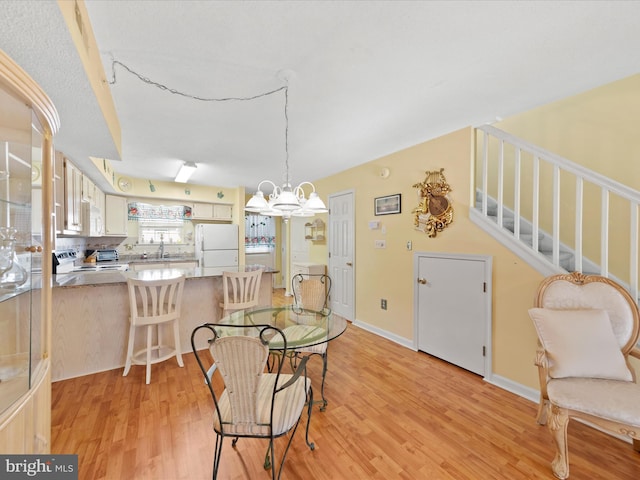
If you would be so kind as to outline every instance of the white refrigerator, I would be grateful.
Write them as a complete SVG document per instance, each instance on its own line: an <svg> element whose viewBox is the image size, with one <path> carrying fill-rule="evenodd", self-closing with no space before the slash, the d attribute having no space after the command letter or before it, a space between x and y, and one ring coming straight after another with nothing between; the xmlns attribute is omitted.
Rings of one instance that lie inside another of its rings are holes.
<svg viewBox="0 0 640 480"><path fill-rule="evenodd" d="M197 224L195 228L196 238L196 256L199 267L217 267L238 266L238 242L239 230L238 225L226 224Z"/></svg>

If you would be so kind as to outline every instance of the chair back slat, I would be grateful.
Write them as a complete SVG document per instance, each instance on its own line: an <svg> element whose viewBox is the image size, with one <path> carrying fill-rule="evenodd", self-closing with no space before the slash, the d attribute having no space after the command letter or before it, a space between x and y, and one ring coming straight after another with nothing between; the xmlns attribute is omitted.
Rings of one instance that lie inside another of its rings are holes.
<svg viewBox="0 0 640 480"><path fill-rule="evenodd" d="M176 278L157 280L143 280L131 278L127 279L129 294L131 320L133 324L138 326L153 323L162 323L180 317L182 299L185 277L181 276Z"/></svg>
<svg viewBox="0 0 640 480"><path fill-rule="evenodd" d="M263 270L261 269L245 272L223 272L223 308L225 312L250 308L258 305L258 298Z"/></svg>

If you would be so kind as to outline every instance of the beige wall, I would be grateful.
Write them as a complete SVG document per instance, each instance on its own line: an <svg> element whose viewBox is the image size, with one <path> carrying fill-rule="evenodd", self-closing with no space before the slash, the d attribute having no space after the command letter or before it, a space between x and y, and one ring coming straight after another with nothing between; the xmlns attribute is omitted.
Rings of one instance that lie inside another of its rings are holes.
<svg viewBox="0 0 640 480"><path fill-rule="evenodd" d="M495 126L538 146L562 156L636 190L640 190L640 142L637 131L640 124L640 74L631 76L571 97L557 101L506 119ZM621 247L610 248L610 270L624 280L628 277L628 256L616 256L616 252L628 252L628 212L616 208L616 200L612 197L610 227L611 242L618 242ZM599 219L599 192L594 192L595 202L589 202L589 194L585 186L585 217ZM640 373L640 361L631 359L636 371ZM599 238L599 233L585 236L585 241ZM597 251L600 245L596 244L590 249ZM584 252L588 255L588 245Z"/></svg>
<svg viewBox="0 0 640 480"><path fill-rule="evenodd" d="M350 189L355 190L356 294L356 320L412 341L414 324L413 295L414 284L413 259L415 252L449 252L493 256L493 355L494 373L526 386L537 388L537 376L533 361L537 338L527 312L532 303L535 289L543 277L469 221L468 212L472 188L473 144L473 129L466 128L315 182L316 187L326 202L328 194ZM423 181L426 171L444 168L444 173L453 190L451 196L455 212L453 224L435 238L430 238L424 233L414 229L412 210L417 204L418 198L413 184ZM374 197L402 193L402 214L375 217L373 211ZM326 262L326 246L313 246L312 256L314 260ZM372 220L380 220L387 233L382 235L381 230L369 230L367 223ZM374 249L375 239L386 239L387 249ZM382 167L388 167L391 172L388 178L381 178L379 172ZM388 299L388 307L386 311L380 309L380 298ZM413 241L413 251L406 251L406 241Z"/></svg>
<svg viewBox="0 0 640 480"><path fill-rule="evenodd" d="M611 83L569 98L563 99L506 119L495 126L555 153L571 160L635 189L640 191L640 141L638 141L638 127L640 123L640 73L633 76Z"/></svg>
<svg viewBox="0 0 640 480"><path fill-rule="evenodd" d="M506 119L495 126L636 190L640 190L640 143L637 139L637 129L640 124L640 74L638 74ZM629 263L630 242L629 203L611 193L609 213L609 271L624 282L629 282L631 270ZM597 264L600 258L601 192L595 185L586 183L584 187L583 248L585 256ZM561 202L563 206L563 220L561 226L561 240L568 245L575 245L574 209L575 195L575 178L564 174L561 178ZM541 212L547 212L547 216L540 219L541 227L551 231L551 195L541 195ZM530 196L523 192L523 205L525 209Z"/></svg>
<svg viewBox="0 0 640 480"><path fill-rule="evenodd" d="M470 222L467 211L471 202L474 141L472 128L467 128L370 162L313 183L326 202L329 194L351 189L355 190L356 292L356 320L413 341L413 286L413 252L452 252L493 256L493 373L528 387L538 388L537 374L533 362L537 338L527 313L542 276ZM640 74L561 101L507 119L495 126L636 189L640 189L640 143L636 138L640 117ZM412 185L424 179L424 171L442 168L451 187L455 213L453 225L433 239L414 229L411 211L417 204L417 195ZM373 213L374 197L402 193L402 214L375 217ZM312 261L327 262L327 246L314 244L311 251ZM378 219L387 230L368 230L368 221ZM375 239L385 239L388 247L384 250L374 249ZM387 166L392 173L386 180L380 177L379 170ZM380 298L388 299L388 311L380 310ZM413 251L406 251L406 241L413 241ZM640 362L632 361L638 370Z"/></svg>

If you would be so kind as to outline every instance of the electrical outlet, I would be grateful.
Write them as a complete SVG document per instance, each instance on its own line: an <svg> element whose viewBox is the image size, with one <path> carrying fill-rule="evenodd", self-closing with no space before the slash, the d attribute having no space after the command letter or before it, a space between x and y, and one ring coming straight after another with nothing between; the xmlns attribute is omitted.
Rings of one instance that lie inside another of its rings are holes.
<svg viewBox="0 0 640 480"><path fill-rule="evenodd" d="M387 310L387 300L385 299L381 299L381 309L386 310Z"/></svg>
<svg viewBox="0 0 640 480"><path fill-rule="evenodd" d="M374 245L376 249L382 249L386 248L386 241L384 240L375 240Z"/></svg>
<svg viewBox="0 0 640 480"><path fill-rule="evenodd" d="M412 249L412 241L407 241L406 247L408 251L411 251Z"/></svg>

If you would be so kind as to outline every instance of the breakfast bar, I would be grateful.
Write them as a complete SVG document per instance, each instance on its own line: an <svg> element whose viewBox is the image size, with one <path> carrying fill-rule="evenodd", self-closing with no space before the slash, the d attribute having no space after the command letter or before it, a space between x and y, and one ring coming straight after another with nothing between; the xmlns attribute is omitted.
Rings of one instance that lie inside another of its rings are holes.
<svg viewBox="0 0 640 480"><path fill-rule="evenodd" d="M52 361L52 381L61 380L118 368L124 367L129 323L129 300L126 280L128 275L138 275L134 272L109 271L103 272L58 274L53 276ZM222 317L222 311L219 305L222 301L222 271L239 271L262 268L258 265L236 267L166 269L183 273L186 278L184 290L180 326L181 352L186 353L191 351L190 336L193 329L206 321ZM271 307L273 269L264 269L259 295L259 306ZM167 270L155 270L159 273Z"/></svg>

